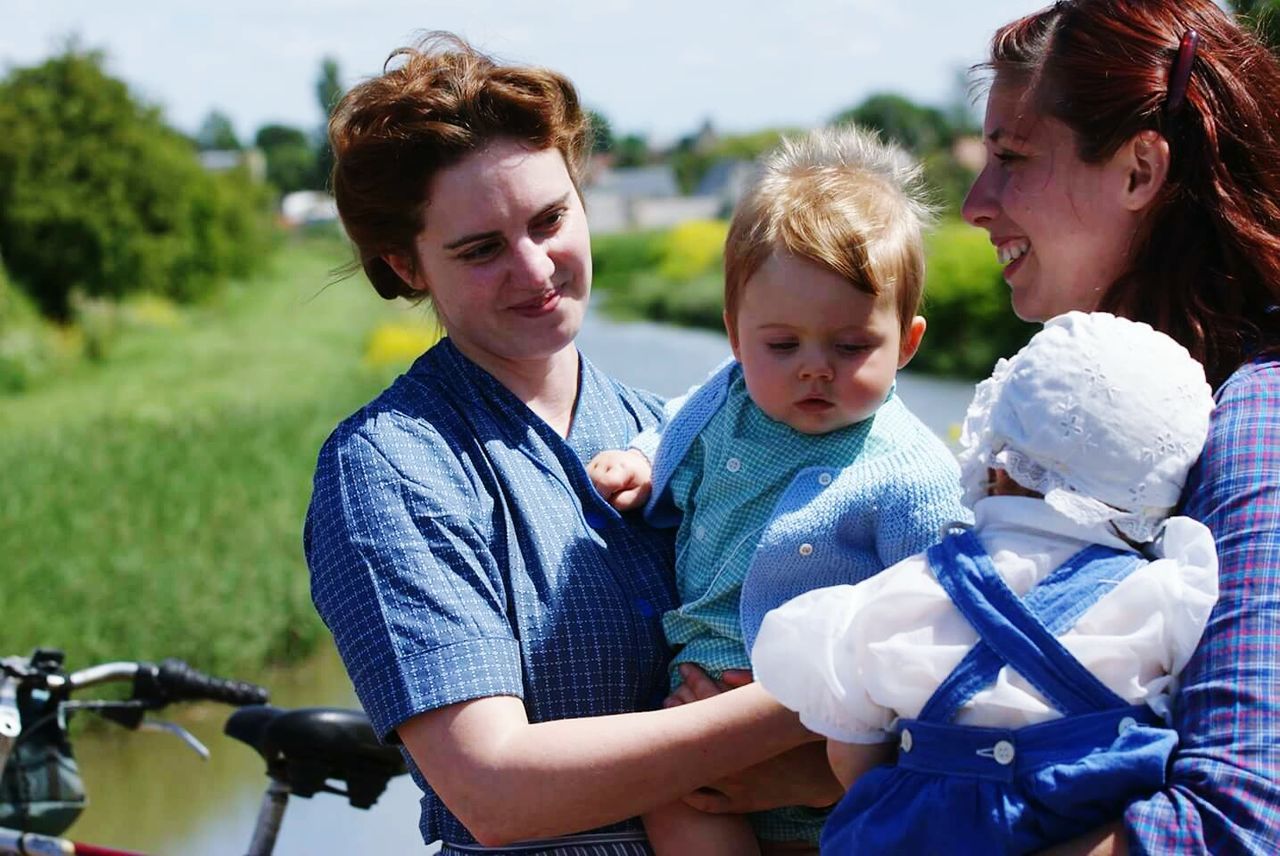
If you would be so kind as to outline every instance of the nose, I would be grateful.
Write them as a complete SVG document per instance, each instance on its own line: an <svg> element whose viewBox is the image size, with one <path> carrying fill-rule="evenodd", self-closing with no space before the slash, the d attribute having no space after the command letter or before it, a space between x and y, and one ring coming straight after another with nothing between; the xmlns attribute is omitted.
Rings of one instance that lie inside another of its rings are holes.
<svg viewBox="0 0 1280 856"><path fill-rule="evenodd" d="M545 244L526 237L517 242L514 249L513 278L518 285L532 289L542 289L550 283L555 270L555 264Z"/></svg>
<svg viewBox="0 0 1280 856"><path fill-rule="evenodd" d="M799 369L799 378L803 381L830 381L835 376L831 361L823 351L814 351L803 354Z"/></svg>
<svg viewBox="0 0 1280 856"><path fill-rule="evenodd" d="M987 229L998 213L998 206L996 188L996 178L989 159L987 164L975 179L964 199L961 210L963 219L971 225Z"/></svg>

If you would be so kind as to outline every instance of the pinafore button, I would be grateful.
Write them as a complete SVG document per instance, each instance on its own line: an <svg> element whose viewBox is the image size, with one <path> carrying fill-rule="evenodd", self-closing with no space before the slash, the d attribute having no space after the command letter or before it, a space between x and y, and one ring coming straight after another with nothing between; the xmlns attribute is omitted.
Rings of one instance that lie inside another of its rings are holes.
<svg viewBox="0 0 1280 856"><path fill-rule="evenodd" d="M1002 739L993 746L993 756L997 763L1004 765L1008 765L1013 762L1015 755L1015 749L1012 743Z"/></svg>
<svg viewBox="0 0 1280 856"><path fill-rule="evenodd" d="M903 752L909 752L912 750L913 742L913 737L910 731L906 729L904 729L901 734L900 741L900 747Z"/></svg>
<svg viewBox="0 0 1280 856"><path fill-rule="evenodd" d="M1137 725L1136 719L1127 716L1118 721L1118 733L1123 734Z"/></svg>

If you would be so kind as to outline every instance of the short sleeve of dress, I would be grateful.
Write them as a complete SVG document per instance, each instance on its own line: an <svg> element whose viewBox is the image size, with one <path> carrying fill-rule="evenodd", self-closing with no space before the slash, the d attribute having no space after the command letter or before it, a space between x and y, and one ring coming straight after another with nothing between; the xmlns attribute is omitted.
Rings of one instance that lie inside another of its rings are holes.
<svg viewBox="0 0 1280 856"><path fill-rule="evenodd" d="M394 728L413 715L460 701L496 695L523 696L520 651L507 617L507 595L486 538L475 524L477 500L462 474L448 464L454 459L443 440L425 427L387 430L384 415L373 437L357 431L335 434L321 452L304 538L315 605L334 637L362 703L379 735L394 740Z"/></svg>
<svg viewBox="0 0 1280 856"><path fill-rule="evenodd" d="M893 569L856 586L844 585L815 589L798 596L766 614L755 641L751 658L755 679L784 706L799 713L802 724L818 734L846 743L880 743L890 739L889 730L895 717L893 711L875 702L866 691L862 675L867 663L867 647L857 630L863 611L874 606L880 580Z"/></svg>

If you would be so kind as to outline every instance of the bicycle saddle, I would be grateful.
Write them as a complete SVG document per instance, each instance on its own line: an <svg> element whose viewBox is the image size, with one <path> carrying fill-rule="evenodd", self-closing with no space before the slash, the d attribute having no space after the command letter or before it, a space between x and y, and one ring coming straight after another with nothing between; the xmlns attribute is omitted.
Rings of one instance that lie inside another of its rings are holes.
<svg viewBox="0 0 1280 856"><path fill-rule="evenodd" d="M309 797L320 791L345 795L354 807L368 808L374 804L390 779L407 771L399 749L378 742L366 716L360 711L335 708L304 708L291 710L262 705L240 708L229 717L223 730L226 734L254 748L266 760L269 777L288 786L294 795ZM330 780L345 782L345 792L326 783Z"/></svg>

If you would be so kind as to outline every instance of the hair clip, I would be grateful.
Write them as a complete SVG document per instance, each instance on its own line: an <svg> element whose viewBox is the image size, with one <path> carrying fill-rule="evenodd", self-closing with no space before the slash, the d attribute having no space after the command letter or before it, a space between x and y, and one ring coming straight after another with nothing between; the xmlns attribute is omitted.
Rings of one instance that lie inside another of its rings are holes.
<svg viewBox="0 0 1280 856"><path fill-rule="evenodd" d="M1176 114L1183 107L1192 69L1193 62L1200 38L1197 30L1189 29L1182 36L1174 66L1171 75L1166 104L1166 109L1169 114Z"/></svg>

